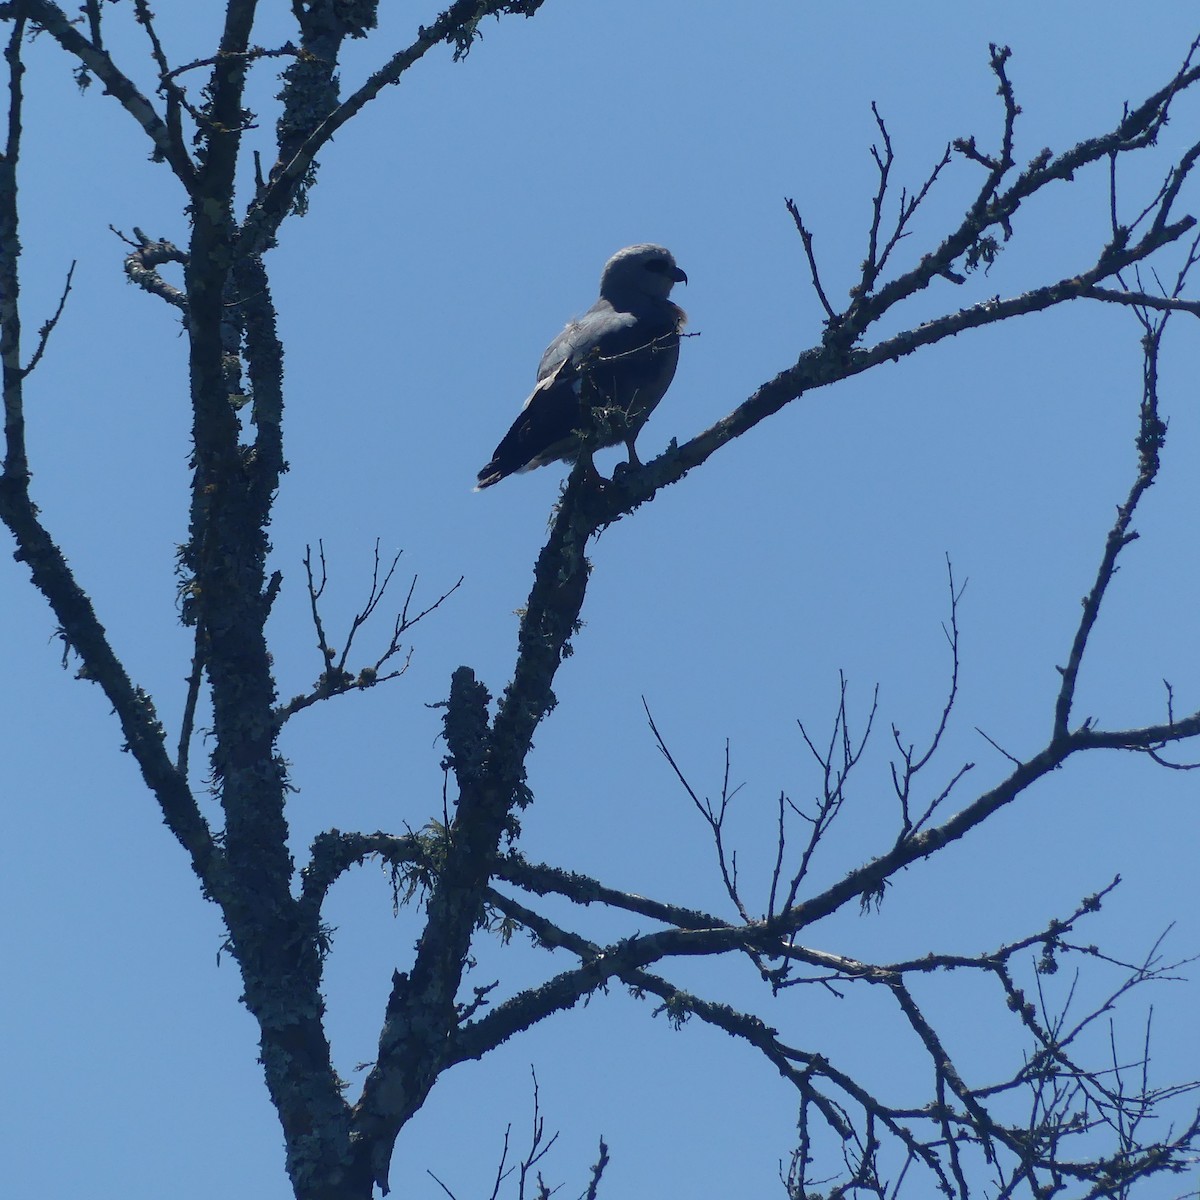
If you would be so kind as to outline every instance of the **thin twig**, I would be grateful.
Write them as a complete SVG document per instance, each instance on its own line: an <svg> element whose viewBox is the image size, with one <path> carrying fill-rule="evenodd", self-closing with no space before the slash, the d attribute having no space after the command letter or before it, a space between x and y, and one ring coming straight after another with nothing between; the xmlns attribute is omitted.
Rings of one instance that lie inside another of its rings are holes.
<svg viewBox="0 0 1200 1200"><path fill-rule="evenodd" d="M827 315L828 322L832 324L837 323L838 315L830 303L822 285L813 247L813 236L804 223L796 203L790 198L785 198L785 204L794 222L801 239L809 266L813 287Z"/></svg>
<svg viewBox="0 0 1200 1200"><path fill-rule="evenodd" d="M1083 610L1065 667L1060 668L1062 679L1055 707L1054 740L1066 737L1080 667L1104 597L1115 573L1118 556L1138 535L1130 526L1139 501L1156 479L1160 464L1160 452L1166 437L1166 424L1160 418L1158 409L1157 366L1162 330L1161 325L1143 338L1144 360L1144 386L1137 441L1138 472L1127 498L1118 510L1116 519L1106 538L1105 547L1093 586L1083 601Z"/></svg>
<svg viewBox="0 0 1200 1200"><path fill-rule="evenodd" d="M67 272L63 290L55 311L51 317L40 327L38 335L39 339L38 344L30 361L23 369L23 376L28 377L36 367L44 354L49 338L63 313L68 296L71 290L73 276L77 261L73 260Z"/></svg>
<svg viewBox="0 0 1200 1200"><path fill-rule="evenodd" d="M204 670L204 658L202 649L204 634L202 623L197 622L196 626L193 658L191 669L187 678L187 689L177 751L176 766L180 775L186 779L188 775L188 762L196 709Z"/></svg>

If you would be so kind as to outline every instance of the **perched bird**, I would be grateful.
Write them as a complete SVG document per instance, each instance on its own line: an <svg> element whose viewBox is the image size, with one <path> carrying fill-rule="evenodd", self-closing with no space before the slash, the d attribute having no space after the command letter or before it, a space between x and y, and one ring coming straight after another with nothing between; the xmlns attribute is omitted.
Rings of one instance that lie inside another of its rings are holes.
<svg viewBox="0 0 1200 1200"><path fill-rule="evenodd" d="M678 360L680 335L687 315L668 298L674 284L688 280L667 249L650 243L621 249L604 265L598 301L582 316L568 325L545 350L538 369L536 386L513 425L479 473L477 491L491 486L508 476L559 460L575 460L582 452L625 442L631 464L639 465L634 446L636 436L672 381Z"/></svg>

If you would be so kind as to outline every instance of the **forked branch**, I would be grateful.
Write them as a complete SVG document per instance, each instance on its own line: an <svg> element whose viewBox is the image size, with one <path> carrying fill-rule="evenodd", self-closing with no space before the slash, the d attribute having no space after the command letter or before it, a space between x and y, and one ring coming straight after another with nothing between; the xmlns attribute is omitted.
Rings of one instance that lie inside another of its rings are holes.
<svg viewBox="0 0 1200 1200"><path fill-rule="evenodd" d="M385 569L381 563L378 539L375 544L371 584L366 602L353 617L340 652L329 644L319 604L328 580L323 542L318 542L318 562L315 567L310 547L306 547L304 561L311 615L323 664L322 672L312 690L294 697L278 709L276 719L280 726L296 713L320 701L352 691L362 691L405 675L411 660L411 649L398 667L385 671L385 666L396 658L403 649L402 638L411 628L433 612L461 586L463 577L422 610L409 613L418 577L413 577L400 612L395 617L389 641L375 661L354 674L347 667L354 640L360 629L371 619L387 592L402 552L397 552Z"/></svg>

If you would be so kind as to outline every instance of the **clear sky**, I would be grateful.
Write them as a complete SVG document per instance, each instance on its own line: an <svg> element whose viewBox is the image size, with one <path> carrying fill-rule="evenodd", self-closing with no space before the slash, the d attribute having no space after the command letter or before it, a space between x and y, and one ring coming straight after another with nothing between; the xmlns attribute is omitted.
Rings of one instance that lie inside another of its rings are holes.
<svg viewBox="0 0 1200 1200"><path fill-rule="evenodd" d="M821 314L783 197L795 197L814 233L828 292L843 298L863 257L873 186L874 100L893 134L897 183L917 187L951 138L971 134L993 146L1001 120L987 43L1011 45L1020 162L1104 130L1175 71L1197 31L1191 6L1082 2L1001 5L549 0L535 19L489 22L465 63L436 50L325 149L309 215L286 225L271 263L287 352L287 459L272 540L285 585L271 628L282 695L304 691L319 672L300 566L306 543L323 539L331 573L325 619L340 634L365 595L376 538L429 601L463 575L462 589L415 631L411 669L401 681L298 714L282 741L297 789L289 810L298 860L317 831L419 828L441 811L440 710L452 669L466 663L498 694L512 669L517 619L563 471L552 467L473 495L474 476L528 393L543 345L593 299L602 262L623 244L662 241L687 272L690 327L675 385L639 439L644 458L714 422L820 338ZM805 803L820 785L795 723L827 732L844 670L855 722L881 690L877 738L816 876L826 881L891 846L897 827L887 768L890 724L918 742L935 728L948 678L946 555L969 584L962 602L962 692L932 789L970 760L962 803L1007 771L976 727L1018 757L1045 743L1062 663L1116 506L1132 482L1141 361L1132 315L1082 303L959 338L794 404L599 539L581 633L529 765L536 803L523 818L525 852L631 890L727 913L706 833L651 741L641 696L700 792L719 790L726 738L740 792L736 836L747 881L769 861L777 793ZM0 853L5 928L3 1162L14 1197L288 1197L281 1141L221 928L142 786L102 695L62 669L49 610L8 556L0 570L0 688L7 832ZM44 37L30 49L24 200L26 329L51 312L72 259L76 289L29 391L34 495L133 675L177 730L190 646L176 619L174 556L187 522L185 343L170 310L124 282L115 228L187 243L181 198L128 116L96 86L80 96L62 54ZM525 1136L534 1066L548 1127L563 1131L545 1174L578 1195L602 1133L614 1155L603 1196L782 1196L776 1170L794 1138L794 1098L770 1066L694 1022L679 1033L616 989L444 1078L400 1141L391 1179L400 1196L441 1196L429 1168L463 1199L487 1194L506 1123ZM1121 873L1124 882L1080 938L1137 958L1173 920L1166 957L1197 953L1198 777L1110 753L1070 765L961 844L895 882L879 915L845 915L810 932L817 947L881 961L934 950L978 952L1033 931ZM1162 388L1170 426L1164 466L1096 631L1075 710L1113 728L1163 719L1165 677L1182 712L1200 707L1198 330L1182 316L1168 333ZM373 1051L393 969L405 967L417 927L411 910L393 919L386 873L367 866L331 895L330 1024L339 1068L354 1090ZM919 1104L931 1095L913 1050L882 1007L793 992L772 1007L741 969L688 966L671 977L758 1010L787 1035ZM928 289L884 331L1086 268L1104 241L1109 207L1103 170L1032 202L991 272ZM1153 1001L1159 1083L1200 1075L1195 987L1181 984L1135 995L1116 1029L1131 1056ZM1007 1028L986 997L952 977L937 1004L960 1051L984 1071ZM1193 100L1120 181L1120 204L1138 212L1199 125ZM957 221L979 169L956 161L899 253L908 266ZM436 14L437 5L385 5L387 26L348 53L342 81L352 87ZM221 4L157 6L168 54L180 64L211 54ZM475 982L532 983L559 967L545 953L481 945ZM109 49L145 83L151 64L122 4L112 9ZM256 143L268 155L276 65L255 70ZM283 4L255 39L268 47L291 36ZM640 931L573 915L595 937ZM386 619L362 635L363 659L387 637Z"/></svg>

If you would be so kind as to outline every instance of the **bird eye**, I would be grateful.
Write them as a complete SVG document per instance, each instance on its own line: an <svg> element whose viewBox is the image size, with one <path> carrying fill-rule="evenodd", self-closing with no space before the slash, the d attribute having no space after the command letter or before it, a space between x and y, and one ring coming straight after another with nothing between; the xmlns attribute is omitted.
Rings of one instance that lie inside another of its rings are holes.
<svg viewBox="0 0 1200 1200"><path fill-rule="evenodd" d="M646 264L646 269L654 271L657 273L664 274L668 271L668 263L663 259L651 259Z"/></svg>

